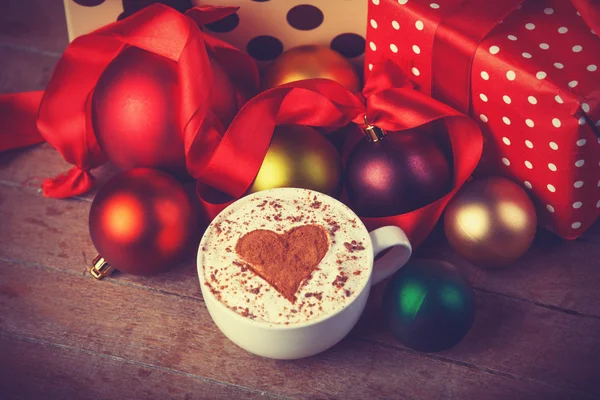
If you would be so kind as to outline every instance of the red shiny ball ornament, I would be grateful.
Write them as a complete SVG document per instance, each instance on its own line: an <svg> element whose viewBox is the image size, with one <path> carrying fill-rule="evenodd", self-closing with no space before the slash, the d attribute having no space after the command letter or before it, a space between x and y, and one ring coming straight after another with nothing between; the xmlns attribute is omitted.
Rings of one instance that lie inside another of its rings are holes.
<svg viewBox="0 0 600 400"><path fill-rule="evenodd" d="M138 275L151 275L164 270L177 261L185 253L196 229L197 222L194 207L183 186L171 176L161 171L145 168L136 168L119 174L106 183L97 194L92 203L89 216L89 228L92 241L98 251L108 264L122 272Z"/></svg>
<svg viewBox="0 0 600 400"><path fill-rule="evenodd" d="M186 174L183 134L180 130L179 121L180 106L179 101L178 70L177 63L163 57L135 47L129 47L122 52L108 65L97 82L92 99L92 119L94 130L100 146L110 161L122 170L140 167L158 168L179 175ZM213 89L211 93L211 109L226 127L238 111L235 91L229 78L216 62L211 61L213 76Z"/></svg>
<svg viewBox="0 0 600 400"><path fill-rule="evenodd" d="M360 217L382 217L406 213L420 208L440 198L451 190L452 184L451 166L443 149L431 135L417 130L403 132L389 133L377 142L371 142L365 138L358 143L348 157L345 173L345 186L351 205Z"/></svg>

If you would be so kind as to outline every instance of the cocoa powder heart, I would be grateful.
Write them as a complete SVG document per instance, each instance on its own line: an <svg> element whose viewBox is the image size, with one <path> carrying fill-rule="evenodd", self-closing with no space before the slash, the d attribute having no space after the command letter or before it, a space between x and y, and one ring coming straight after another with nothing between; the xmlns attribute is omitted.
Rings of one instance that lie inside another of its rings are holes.
<svg viewBox="0 0 600 400"><path fill-rule="evenodd" d="M267 230L260 229L249 232L240 238L236 245L236 252L248 265L251 270L266 281L282 295L292 303L296 301L295 294L300 286L311 274L317 267L329 249L329 239L327 231L321 225L306 225L293 228L282 234Z"/></svg>

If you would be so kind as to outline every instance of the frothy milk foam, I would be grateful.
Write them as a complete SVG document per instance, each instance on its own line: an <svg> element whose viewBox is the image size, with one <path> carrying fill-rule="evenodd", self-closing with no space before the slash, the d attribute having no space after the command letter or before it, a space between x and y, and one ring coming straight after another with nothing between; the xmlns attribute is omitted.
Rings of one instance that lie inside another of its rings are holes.
<svg viewBox="0 0 600 400"><path fill-rule="evenodd" d="M323 195L302 189L287 189L283 192L262 192L262 196L243 199L215 219L203 237L200 255L204 272L205 284L223 304L244 317L276 324L292 324L314 320L338 311L354 300L369 279L370 240L368 233L360 221L344 206ZM326 229L329 239L329 249L315 270L300 286L295 294L297 300L293 303L284 297L264 279L257 275L236 252L236 244L243 235L258 229L264 229L283 234L293 228L305 225L319 225Z"/></svg>

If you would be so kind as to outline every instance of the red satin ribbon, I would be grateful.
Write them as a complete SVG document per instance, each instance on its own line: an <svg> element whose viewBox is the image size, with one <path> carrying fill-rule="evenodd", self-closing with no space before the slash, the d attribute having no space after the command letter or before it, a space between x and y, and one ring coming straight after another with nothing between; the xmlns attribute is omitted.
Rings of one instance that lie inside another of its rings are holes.
<svg viewBox="0 0 600 400"><path fill-rule="evenodd" d="M477 124L466 116L439 102L415 90L397 65L388 60L375 66L361 94L354 95L336 82L320 79L301 81L265 91L249 101L240 111L221 140L210 154L200 150L206 148L201 135L195 138L191 148L199 148L189 153L188 165L194 165L193 174L198 180L198 194L210 219L234 200L243 195L257 174L268 148L274 127L281 124L299 124L317 127L340 128L351 122L364 126L365 113L369 121L393 134L401 134L405 130L419 127L434 121L443 120L448 131L454 158L454 189L439 200L411 213L383 218L362 218L369 229L387 225L398 225L404 229L415 247L422 242L434 226L449 200L466 181L475 168L481 155L483 140ZM206 184L230 196L228 201L218 204L209 200Z"/></svg>
<svg viewBox="0 0 600 400"><path fill-rule="evenodd" d="M465 0L452 7L444 7L446 12L437 28L433 41L432 56L432 96L438 100L455 108L465 113L469 113L471 96L471 68L476 51L482 41L496 25L525 0L502 0L498 1L480 0ZM451 79L449 79L448 71L452 71Z"/></svg>
<svg viewBox="0 0 600 400"><path fill-rule="evenodd" d="M209 109L212 86L212 73L208 56L209 52L231 77L238 90L239 106L258 90L258 71L255 63L250 57L229 45L202 32L198 25L213 22L237 11L237 7L216 7L208 6L193 8L185 15L161 4L153 4L125 19L105 26L89 34L78 37L69 45L58 63L40 102L41 92L0 96L0 115L3 124L11 129L2 129L3 135L0 150L18 147L45 140L52 144L75 169L43 183L45 196L63 198L85 193L92 187L93 177L89 171L105 162L106 158L99 147L94 134L90 116L91 99L96 82L108 64L127 46L135 46L177 62L178 68L180 108L179 123L188 153L190 140L200 132L209 142L218 143L224 130L220 123ZM37 135L34 129L37 113L37 129L42 136ZM10 140L5 141L5 136L10 135Z"/></svg>
<svg viewBox="0 0 600 400"><path fill-rule="evenodd" d="M35 92L29 92L0 95L0 152L12 149L24 147L36 144L42 142L43 140L36 127L36 118L37 110L44 91L37 91Z"/></svg>

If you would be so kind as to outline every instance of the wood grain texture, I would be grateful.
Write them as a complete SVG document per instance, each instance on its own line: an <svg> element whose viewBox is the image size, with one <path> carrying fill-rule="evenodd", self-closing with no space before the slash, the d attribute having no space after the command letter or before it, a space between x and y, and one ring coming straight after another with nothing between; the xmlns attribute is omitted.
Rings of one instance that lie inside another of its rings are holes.
<svg viewBox="0 0 600 400"><path fill-rule="evenodd" d="M65 13L62 0L2 0L0 6L0 45L9 46L31 52L44 52L57 55L63 52L68 43Z"/></svg>
<svg viewBox="0 0 600 400"><path fill-rule="evenodd" d="M72 274L89 276L90 263L97 253L89 237L88 217L90 202L72 199L64 200L45 198L35 189L0 184L0 253L3 257L21 260L31 263L59 268ZM197 277L194 253L196 248L185 261L168 272L152 278L141 277L117 273L113 276L105 279L118 284L144 286L156 291L164 291L187 297L201 298L201 293Z"/></svg>
<svg viewBox="0 0 600 400"><path fill-rule="evenodd" d="M573 312L600 317L600 292L596 288L600 287L600 242L596 243L584 239L572 241L565 241L542 229L538 230L534 243L525 255L510 265L497 269L482 269L468 262L452 250L439 228L417 253L416 257L445 259L462 270L477 289L529 301L542 306L561 309L566 312Z"/></svg>
<svg viewBox="0 0 600 400"><path fill-rule="evenodd" d="M7 60L4 62L0 62L0 93L8 93L28 91L43 90L46 86L50 79L51 75L58 60L58 56L47 55L31 52L27 52L12 48L0 46L0 60Z"/></svg>
<svg viewBox="0 0 600 400"><path fill-rule="evenodd" d="M489 399L507 398L516 399L536 399L593 398L573 390L499 372L488 371L472 366L421 355L403 349L351 338L346 339L332 349L315 357L289 362L270 360L253 356L230 343L211 322L207 311L202 302L147 291L140 288L124 287L64 273L56 269L31 267L0 261L2 272L0 284L1 335L27 338L31 341L47 341L50 337L54 344L106 356L113 356L152 366L174 370L218 381L297 398L351 398L462 399L466 398Z"/></svg>
<svg viewBox="0 0 600 400"><path fill-rule="evenodd" d="M427 356L458 363L462 363L486 370L541 382L600 397L600 339L592 332L600 332L600 317L585 317L538 306L534 304L505 296L476 290L476 317L473 327L461 343L447 351ZM357 336L372 342L395 346L400 346L386 329L379 306L366 312L353 333ZM379 287L373 292L373 297L381 297L384 288Z"/></svg>
<svg viewBox="0 0 600 400"><path fill-rule="evenodd" d="M165 368L161 368L113 356L105 355L57 344L28 339L17 338L0 335L0 352L2 359L0 366L0 391L3 400L70 399L86 400L139 399L154 399L161 400L171 398L190 400L223 398L232 399L258 399L281 398L265 392L258 392L245 387L236 386Z"/></svg>
<svg viewBox="0 0 600 400"><path fill-rule="evenodd" d="M595 222L596 223L582 235L580 239L594 243L600 244L600 219L599 219Z"/></svg>
<svg viewBox="0 0 600 400"><path fill-rule="evenodd" d="M46 399L51 398L184 398L320 398L469 399L600 399L600 220L577 241L565 242L541 232L529 253L509 268L485 272L461 259L448 246L438 229L416 256L448 259L464 271L476 288L477 314L475 325L465 340L453 349L437 354L420 354L404 348L389 335L381 320L379 300L385 285L376 286L364 316L355 330L336 347L316 357L286 363L254 357L229 342L213 324L201 298L193 255L167 273L148 279L118 273L98 283L88 275L89 261L96 254L88 235L87 215L95 190L75 200L44 199L38 190L42 180L67 171L70 167L50 145L45 144L0 154L0 398ZM49 80L54 66L68 42L62 0L0 0L0 93L43 89ZM94 171L101 186L116 170L108 164Z"/></svg>

